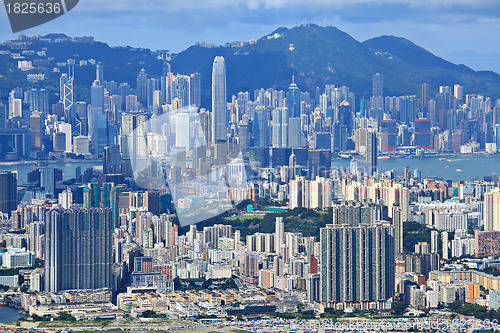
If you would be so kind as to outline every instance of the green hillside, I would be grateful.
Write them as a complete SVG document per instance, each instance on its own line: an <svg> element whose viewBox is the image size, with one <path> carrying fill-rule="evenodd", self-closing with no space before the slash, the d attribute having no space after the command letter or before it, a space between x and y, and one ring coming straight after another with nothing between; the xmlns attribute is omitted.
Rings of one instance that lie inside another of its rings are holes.
<svg viewBox="0 0 500 333"><path fill-rule="evenodd" d="M202 106L210 108L210 93L212 64L215 56L222 55L226 58L228 97L238 92L264 88L287 89L293 73L300 89L314 94L316 87L322 88L325 84L348 85L358 98L371 96L373 74L379 72L384 75L384 95L389 96L412 94L420 95L421 83L430 83L431 95L437 92L439 85L462 84L466 93L477 93L500 99L500 75L492 72L477 72L463 65L456 65L436 56L406 39L392 36L381 36L361 43L339 29L330 26L304 25L290 29L280 28L254 43L238 47L212 47L193 46L178 54L171 62L172 72L181 74L201 73L202 83ZM158 60L157 53L147 49L137 49L129 47L111 47L104 43L79 43L71 42L51 43L35 40L29 48L36 51L45 49L48 57L53 58L52 64L70 59L83 60L94 59L104 65L104 79L128 83L135 89L137 73L144 67L150 77L159 77L162 72L162 61ZM17 62L4 55L0 56L0 98L5 100L9 90L17 86L31 88L26 79L26 72L17 71ZM90 87L95 77L95 66L88 65L76 68L76 88L77 100L88 100ZM52 73L52 68L44 70L48 81L42 84L51 89L52 103L57 99L59 73ZM0 50L8 49L4 44ZM35 55L26 59L37 59ZM158 45L165 48L169 45Z"/></svg>

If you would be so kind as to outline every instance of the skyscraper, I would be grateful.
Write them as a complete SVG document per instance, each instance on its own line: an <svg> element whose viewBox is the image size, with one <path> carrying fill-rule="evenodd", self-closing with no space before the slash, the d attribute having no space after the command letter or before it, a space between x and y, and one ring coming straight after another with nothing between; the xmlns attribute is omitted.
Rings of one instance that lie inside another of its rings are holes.
<svg viewBox="0 0 500 333"><path fill-rule="evenodd" d="M1 172L0 175L0 212L6 214L10 217L12 211L16 210L17 206L17 172L12 172L8 171L6 172Z"/></svg>
<svg viewBox="0 0 500 333"><path fill-rule="evenodd" d="M103 65L100 63L99 62L96 66L96 80L100 81L101 85L102 84L104 83L103 70Z"/></svg>
<svg viewBox="0 0 500 333"><path fill-rule="evenodd" d="M385 308L384 302L394 295L395 273L394 264L395 260L394 251L394 227L385 223L376 223L351 226L347 224L335 225L329 225L321 229L320 237L321 249L321 301L332 307L342 304L344 308L356 306L361 309L367 309L370 302L377 302L377 308Z"/></svg>
<svg viewBox="0 0 500 333"><path fill-rule="evenodd" d="M395 254L397 255L403 253L404 253L404 243L403 222L404 222L403 215L401 207L400 207L396 205L393 206L392 217L392 223L394 227L395 249Z"/></svg>
<svg viewBox="0 0 500 333"><path fill-rule="evenodd" d="M253 127L252 129L254 140L254 147L269 147L268 140L268 123L269 123L267 115L266 110L261 107L259 107L255 112L253 123Z"/></svg>
<svg viewBox="0 0 500 333"><path fill-rule="evenodd" d="M294 81L294 76L292 76L292 81L286 94L286 106L288 110L289 117L298 118L300 117L300 91L298 87Z"/></svg>
<svg viewBox="0 0 500 333"><path fill-rule="evenodd" d="M494 189L484 195L484 231L500 231L500 189Z"/></svg>
<svg viewBox="0 0 500 333"><path fill-rule="evenodd" d="M125 176L131 174L131 170L128 168L134 168L134 171L138 167L143 164L147 157L147 133L146 133L148 117L147 113L122 113L121 144L121 151L124 164L121 166L123 167L122 172Z"/></svg>
<svg viewBox="0 0 500 333"><path fill-rule="evenodd" d="M275 243L274 248L276 252L279 256L281 247L284 243L285 241L285 235L284 228L283 217L278 217L276 218L275 227L275 239L274 237Z"/></svg>
<svg viewBox="0 0 500 333"><path fill-rule="evenodd" d="M288 110L285 108L275 108L272 113L272 147L288 147Z"/></svg>
<svg viewBox="0 0 500 333"><path fill-rule="evenodd" d="M0 129L2 129L6 128L6 121L8 117L7 113L7 109L6 105L0 102Z"/></svg>
<svg viewBox="0 0 500 333"><path fill-rule="evenodd" d="M429 84L425 83L423 83L422 86L422 90L421 97L424 110L424 117L425 115L425 111L426 111L428 107L429 97Z"/></svg>
<svg viewBox="0 0 500 333"><path fill-rule="evenodd" d="M141 70L137 77L137 81L136 92L139 102L143 104L147 102L147 75L145 69L141 69Z"/></svg>
<svg viewBox="0 0 500 333"><path fill-rule="evenodd" d="M47 212L45 216L46 226L46 233L45 248L46 252L45 263L45 291L56 292L61 290L111 288L113 287L112 268L112 249L113 229L110 209L83 209L73 208L68 210L60 209L54 209Z"/></svg>
<svg viewBox="0 0 500 333"><path fill-rule="evenodd" d="M370 171L371 175L372 175L378 171L378 148L377 135L376 131L372 130L367 132L366 135L367 146L366 151L366 161L370 163Z"/></svg>
<svg viewBox="0 0 500 333"><path fill-rule="evenodd" d="M378 97L383 96L383 76L379 73L375 73L377 74L373 75L373 95L374 97Z"/></svg>
<svg viewBox="0 0 500 333"><path fill-rule="evenodd" d="M225 61L222 56L217 56L214 61L212 75L212 143L214 144L219 141L225 141L227 136L226 103L227 103L226 92L226 76Z"/></svg>
<svg viewBox="0 0 500 333"><path fill-rule="evenodd" d="M94 148L93 153L96 154L102 153L103 149L108 144L107 129L107 121L104 112L104 89L99 80L95 80L91 88L91 101L89 123L89 133L91 137L92 143Z"/></svg>

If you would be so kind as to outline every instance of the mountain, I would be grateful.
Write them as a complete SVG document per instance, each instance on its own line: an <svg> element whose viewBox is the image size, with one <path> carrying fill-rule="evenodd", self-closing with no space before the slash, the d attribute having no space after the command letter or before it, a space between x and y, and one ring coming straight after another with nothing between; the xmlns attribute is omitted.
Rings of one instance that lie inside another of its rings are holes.
<svg viewBox="0 0 500 333"><path fill-rule="evenodd" d="M381 36L362 42L356 40L346 33L332 26L322 27L310 24L290 28L280 28L252 43L243 43L243 45L211 47L195 45L176 55L171 62L172 72L186 74L200 72L202 80L202 106L210 108L212 62L217 55L225 56L226 64L228 97L240 91L250 91L261 88L288 89L293 74L297 84L302 91L309 91L313 97L317 87L323 88L325 84L348 85L358 98L369 98L372 93L372 75L380 71L384 76L384 95L391 96L413 94L420 95L421 83L430 83L431 94L437 93L439 85L463 84L465 92L500 98L500 75L493 72L475 71L463 65L457 65L436 56L406 39L392 36ZM128 83L135 88L137 74L144 67L150 77L159 77L163 70L162 61L158 59L159 53L146 49L126 47L114 47L98 42L86 43L67 40L60 34L51 34L48 38L29 41L28 50L45 50L48 58L53 58L50 68L42 69L48 82L41 83L52 91L52 99L57 101L58 80L60 73L53 73L51 69L55 63L70 59L83 60L94 59L104 65L104 79ZM22 72L16 68L17 62L0 53L0 98L4 99L11 88L20 85L26 88L37 87L37 83L27 83L25 79L27 72ZM88 100L90 86L95 78L95 66L88 65L76 67L76 91L78 100ZM7 43L0 45L0 50L18 51L10 48ZM35 60L37 55L27 55L26 60ZM58 42L54 42L54 37L61 37Z"/></svg>
<svg viewBox="0 0 500 333"><path fill-rule="evenodd" d="M425 82L430 84L433 93L437 93L438 86L459 84L464 86L464 91L482 94L493 97L500 97L500 75L492 72L477 72L463 65L457 65L436 56L406 39L392 36L383 36L371 39L361 43L337 28L329 26L305 25L290 29L281 28L261 38L255 44L248 44L241 47L228 47L208 48L194 46L180 53L172 62L172 68L176 71L187 73L198 70L202 75L202 87L210 87L211 64L215 55L222 55L226 58L227 70L228 94L234 94L240 91L250 91L254 89L271 87L285 90L290 83L292 74L295 73L295 81L301 89L314 94L316 87L322 88L325 84L348 85L357 97L370 97L372 93L372 75L380 71L384 76L384 95L391 96L413 94L420 95L421 84ZM205 98L209 97L209 91L205 91Z"/></svg>

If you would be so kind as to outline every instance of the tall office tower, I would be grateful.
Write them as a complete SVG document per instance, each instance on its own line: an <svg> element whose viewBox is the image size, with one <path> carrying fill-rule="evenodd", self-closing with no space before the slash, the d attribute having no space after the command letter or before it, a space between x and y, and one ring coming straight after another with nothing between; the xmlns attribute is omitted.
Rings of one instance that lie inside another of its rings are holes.
<svg viewBox="0 0 500 333"><path fill-rule="evenodd" d="M6 127L6 121L8 117L7 110L7 109L6 105L0 102L0 129L5 129Z"/></svg>
<svg viewBox="0 0 500 333"><path fill-rule="evenodd" d="M104 147L108 145L108 130L106 117L104 113L104 88L98 80L95 80L91 88L91 101L89 117L89 134L91 138L93 146L93 154L99 154L103 152Z"/></svg>
<svg viewBox="0 0 500 333"><path fill-rule="evenodd" d="M269 147L268 140L268 119L266 110L260 107L255 111L252 130L254 139L254 147Z"/></svg>
<svg viewBox="0 0 500 333"><path fill-rule="evenodd" d="M134 171L143 166L147 159L148 154L147 149L147 140L146 142L147 134L147 127L148 115L145 113L123 113L122 116L121 141L121 152L124 163L123 167L127 168L132 167ZM131 170L122 170L123 175L129 175Z"/></svg>
<svg viewBox="0 0 500 333"><path fill-rule="evenodd" d="M226 105L227 101L226 92L226 74L225 61L222 56L217 56L214 61L212 75L212 143L214 144L219 141L226 141L227 133Z"/></svg>
<svg viewBox="0 0 500 333"><path fill-rule="evenodd" d="M46 252L45 263L45 291L52 292L75 289L88 289L113 288L112 268L113 262L112 244L113 236L113 227L110 209L82 209L74 208L69 210L55 209L46 212L45 219L46 223L45 232L45 248Z"/></svg>
<svg viewBox="0 0 500 333"><path fill-rule="evenodd" d="M373 96L378 97L383 96L383 75L379 73L375 73L377 74L373 75Z"/></svg>
<svg viewBox="0 0 500 333"><path fill-rule="evenodd" d="M278 107L273 110L272 115L272 147L288 147L288 112L287 108Z"/></svg>
<svg viewBox="0 0 500 333"><path fill-rule="evenodd" d="M397 124L396 120L381 120L381 150L384 151L396 151L397 147Z"/></svg>
<svg viewBox="0 0 500 333"><path fill-rule="evenodd" d="M212 120L212 114L211 112L207 110L202 108L198 114L201 128L203 129L203 131L205 138L206 143L211 143L212 141L212 124L211 126Z"/></svg>
<svg viewBox="0 0 500 333"><path fill-rule="evenodd" d="M429 97L429 84L425 83L423 83L422 86L422 91L421 95L422 103L424 110L424 114L425 116L425 111L428 107Z"/></svg>
<svg viewBox="0 0 500 333"><path fill-rule="evenodd" d="M160 89L160 82L158 79L154 78L149 78L151 79L147 79L147 105L148 107L152 107L154 104L154 92Z"/></svg>
<svg viewBox="0 0 500 333"><path fill-rule="evenodd" d="M187 107L191 105L190 98L190 77L185 75L169 75L169 104L176 100L178 104L180 100L181 105L179 108L183 107Z"/></svg>
<svg viewBox="0 0 500 333"><path fill-rule="evenodd" d="M280 255L280 252L281 246L285 244L285 235L283 217L278 217L276 218L275 229L275 243L274 247L276 254Z"/></svg>
<svg viewBox="0 0 500 333"><path fill-rule="evenodd" d="M141 69L141 70L137 77L137 81L136 92L138 99L138 101L144 105L147 101L147 75L145 69Z"/></svg>
<svg viewBox="0 0 500 333"><path fill-rule="evenodd" d="M38 111L44 114L48 114L49 112L49 101L48 92L44 89L32 89L28 91L28 95L29 111L32 112Z"/></svg>
<svg viewBox="0 0 500 333"><path fill-rule="evenodd" d="M348 307L355 307L361 309L368 309L369 303L376 302L378 308L385 308L385 301L394 295L395 276L394 227L386 223L376 223L356 226L345 225L329 225L321 229L320 235L321 253L321 301L330 307L341 305L344 309Z"/></svg>
<svg viewBox="0 0 500 333"><path fill-rule="evenodd" d="M97 80L102 84L100 85L104 84L104 78L103 73L104 75L103 69L103 65L100 63L99 62L96 66L96 80Z"/></svg>
<svg viewBox="0 0 500 333"><path fill-rule="evenodd" d="M121 165L122 161L121 160L120 148L117 144L112 146L106 147L105 146L103 156L103 174L121 174Z"/></svg>
<svg viewBox="0 0 500 333"><path fill-rule="evenodd" d="M10 218L11 212L17 210L17 172L12 172L9 171L5 172L0 172L0 213L7 214Z"/></svg>
<svg viewBox="0 0 500 333"><path fill-rule="evenodd" d="M399 254L404 253L404 239L403 226L404 220L402 211L401 207L395 205L394 207L393 205L392 219L392 223L394 227L394 235L395 251L395 255Z"/></svg>
<svg viewBox="0 0 500 333"><path fill-rule="evenodd" d="M289 117L296 118L300 118L300 91L298 87L295 83L294 80L294 76L292 76L292 81L286 94L286 106L288 110L288 113Z"/></svg>
<svg viewBox="0 0 500 333"><path fill-rule="evenodd" d="M345 100L340 103L340 104L338 108L337 116L336 120L340 122L341 125L346 127L348 136L352 135L352 134L354 127L353 121L354 122L352 110L350 103L346 100ZM342 140L345 141L346 138Z"/></svg>
<svg viewBox="0 0 500 333"><path fill-rule="evenodd" d="M190 104L191 106L200 107L201 105L201 77L200 73L193 73L195 74L191 74L190 79Z"/></svg>
<svg viewBox="0 0 500 333"><path fill-rule="evenodd" d="M409 124L414 122L417 116L417 103L416 96L412 95L413 96L401 96L399 99L399 119L401 123L405 123L409 125Z"/></svg>
<svg viewBox="0 0 500 333"><path fill-rule="evenodd" d="M373 94L370 100L370 116L380 121L383 119L384 108L383 85L383 77L380 73L376 73L373 77Z"/></svg>
<svg viewBox="0 0 500 333"><path fill-rule="evenodd" d="M41 168L39 169L40 181L40 188L44 191L46 195L51 196L49 197L54 198L56 191L56 169L52 168Z"/></svg>
<svg viewBox="0 0 500 333"><path fill-rule="evenodd" d="M462 101L463 97L463 86L457 84L455 85L454 86L454 96L458 101Z"/></svg>
<svg viewBox="0 0 500 333"><path fill-rule="evenodd" d="M160 79L161 100L161 104L168 104L170 103L169 96L169 76L171 73L171 68L169 63L164 61L163 66L163 74Z"/></svg>
<svg viewBox="0 0 500 333"><path fill-rule="evenodd" d="M30 117L31 140L32 148L33 151L41 151L42 149L43 142L42 141L42 136L45 132L44 126L44 122L42 114L38 112L34 112Z"/></svg>
<svg viewBox="0 0 500 333"><path fill-rule="evenodd" d="M301 130L301 119L299 118L289 118L288 121L288 143L287 147L292 148L299 148L304 146L305 144L304 136Z"/></svg>
<svg viewBox="0 0 500 333"><path fill-rule="evenodd" d="M75 129L78 135L82 135L84 136L88 135L88 125L89 127L88 112L87 103L85 102L80 101L75 103L74 106L76 117L79 121L79 124L77 124Z"/></svg>
<svg viewBox="0 0 500 333"><path fill-rule="evenodd" d="M414 144L415 146L424 148L429 149L431 148L432 135L431 134L431 120L429 119L415 119L415 140Z"/></svg>
<svg viewBox="0 0 500 333"><path fill-rule="evenodd" d="M377 134L375 130L371 130L366 133L366 139L367 143L366 150L366 161L371 164L370 165L370 171L371 175L375 174L378 170L378 147Z"/></svg>
<svg viewBox="0 0 500 333"><path fill-rule="evenodd" d="M61 74L60 81L60 101L62 101L64 105L64 117L67 122L72 118L72 109L74 102L74 62L68 62L68 73Z"/></svg>
<svg viewBox="0 0 500 333"><path fill-rule="evenodd" d="M484 231L500 231L500 189L496 188L489 192L484 194Z"/></svg>

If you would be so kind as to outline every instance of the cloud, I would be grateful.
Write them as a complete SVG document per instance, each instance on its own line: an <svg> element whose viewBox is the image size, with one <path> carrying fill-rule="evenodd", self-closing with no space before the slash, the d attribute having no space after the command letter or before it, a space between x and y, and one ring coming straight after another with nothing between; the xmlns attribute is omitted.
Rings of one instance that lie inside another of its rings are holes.
<svg viewBox="0 0 500 333"><path fill-rule="evenodd" d="M195 10L244 8L252 10L294 8L307 8L310 10L319 10L349 8L360 5L375 5L379 6L390 5L402 5L417 9L443 9L461 7L468 7L478 9L485 9L500 8L500 3L496 0L383 0L276 0L214 0L210 1L190 0L171 0L167 2L163 0L125 0L115 1L87 0L80 3L79 10L95 12L98 11L134 11L138 12L151 11L156 11L173 13L185 10Z"/></svg>

